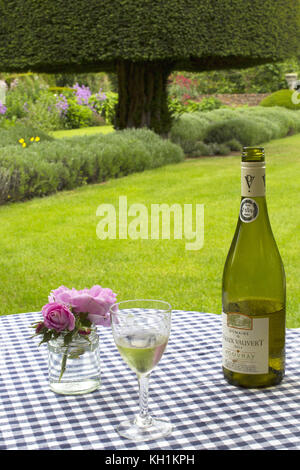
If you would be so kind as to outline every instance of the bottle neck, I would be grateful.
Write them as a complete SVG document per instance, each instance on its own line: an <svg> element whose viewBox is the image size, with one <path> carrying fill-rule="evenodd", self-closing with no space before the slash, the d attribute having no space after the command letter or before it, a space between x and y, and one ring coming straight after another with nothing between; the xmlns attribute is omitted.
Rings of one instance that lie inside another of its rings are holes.
<svg viewBox="0 0 300 470"><path fill-rule="evenodd" d="M241 166L241 193L242 199L240 209L240 220L245 223L248 224L258 219L262 221L263 218L266 222L268 219L265 195L265 161L242 161Z"/></svg>
<svg viewBox="0 0 300 470"><path fill-rule="evenodd" d="M241 166L241 196L244 198L265 197L265 161L259 161L255 162L253 161L242 161Z"/></svg>

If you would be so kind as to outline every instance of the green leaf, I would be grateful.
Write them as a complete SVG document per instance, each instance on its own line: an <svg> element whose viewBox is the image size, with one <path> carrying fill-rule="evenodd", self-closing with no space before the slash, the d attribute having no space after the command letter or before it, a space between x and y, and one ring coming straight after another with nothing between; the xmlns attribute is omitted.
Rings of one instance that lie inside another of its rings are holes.
<svg viewBox="0 0 300 470"><path fill-rule="evenodd" d="M42 341L39 343L39 347L42 344L51 340L53 332L51 331L53 330L46 330L45 332L44 330L43 337Z"/></svg>
<svg viewBox="0 0 300 470"><path fill-rule="evenodd" d="M73 351L69 353L68 358L71 359L76 359L78 358L85 353L86 349L83 347L79 347L73 350Z"/></svg>
<svg viewBox="0 0 300 470"><path fill-rule="evenodd" d="M68 348L69 350L68 346L67 348L63 355L61 367L61 370L59 378L59 382L60 382L63 375L66 369L66 365L68 356Z"/></svg>
<svg viewBox="0 0 300 470"><path fill-rule="evenodd" d="M72 331L64 335L64 346L68 346L71 342L73 338L74 334L74 332L75 330Z"/></svg>
<svg viewBox="0 0 300 470"><path fill-rule="evenodd" d="M92 323L88 318L88 313L81 313L79 314L80 324L82 326L89 327L93 324Z"/></svg>

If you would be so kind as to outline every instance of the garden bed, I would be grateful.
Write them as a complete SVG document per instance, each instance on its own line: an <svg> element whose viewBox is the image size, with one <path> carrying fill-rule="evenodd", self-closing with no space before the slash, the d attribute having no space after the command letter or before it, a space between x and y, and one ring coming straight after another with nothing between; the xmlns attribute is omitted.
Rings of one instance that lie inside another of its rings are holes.
<svg viewBox="0 0 300 470"><path fill-rule="evenodd" d="M232 151L241 151L243 146L254 146L262 144L274 139L285 137L292 134L300 132L300 114L298 110L290 110L283 107L270 107L256 106L258 107L240 108L222 108L206 112L202 112L184 113L177 118L172 127L171 134L171 140L181 146L186 156L191 157L222 155L227 155L232 153Z"/></svg>
<svg viewBox="0 0 300 470"><path fill-rule="evenodd" d="M40 139L31 141L31 138L20 138L18 145L10 145L0 148L0 205L9 202L26 200L37 196L41 197L62 190L75 188L85 184L102 182L111 179L181 161L185 158L180 146L160 137L148 129L130 130L118 131L107 134L100 134L60 139L46 140ZM19 128L20 136L25 136L25 131ZM31 129L34 137L38 134L32 129ZM16 128L12 128L13 135L15 136ZM2 133L10 133L2 129Z"/></svg>

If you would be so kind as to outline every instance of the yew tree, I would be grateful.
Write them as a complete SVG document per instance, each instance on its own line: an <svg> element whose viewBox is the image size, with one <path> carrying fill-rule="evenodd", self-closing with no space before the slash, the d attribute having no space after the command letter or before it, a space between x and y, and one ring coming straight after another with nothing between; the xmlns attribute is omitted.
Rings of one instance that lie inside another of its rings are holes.
<svg viewBox="0 0 300 470"><path fill-rule="evenodd" d="M0 72L21 72L30 71L52 73L81 73L104 71L117 73L119 100L116 112L116 128L148 127L160 133L168 133L171 123L167 102L167 82L169 74L175 70L198 71L248 67L269 62L279 61L298 52L299 36L299 0L72 0L0 0Z"/></svg>

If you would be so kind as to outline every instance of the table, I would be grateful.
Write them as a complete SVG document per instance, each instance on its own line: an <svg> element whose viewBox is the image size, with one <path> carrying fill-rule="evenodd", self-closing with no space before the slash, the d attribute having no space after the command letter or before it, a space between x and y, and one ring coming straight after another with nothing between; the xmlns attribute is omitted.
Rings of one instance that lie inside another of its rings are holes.
<svg viewBox="0 0 300 470"><path fill-rule="evenodd" d="M122 360L114 344L110 328L99 327L102 364L102 388L87 395L73 396L58 395L49 390L47 379L47 345L37 346L40 338L30 338L32 331L28 325L42 317L40 313L15 314L0 317L0 381L1 385L0 408L0 449L15 450L96 450L100 449L111 450L252 450L256 449L271 450L300 449L300 329L287 329L287 365L285 378L279 386L256 390L241 389L227 384L223 378L221 367L221 315L196 312L173 311L171 338L159 366L151 373L149 411L158 416L168 415L174 426L172 435L164 439L138 444L119 437L114 429L120 420L138 412L138 390L136 377Z"/></svg>

